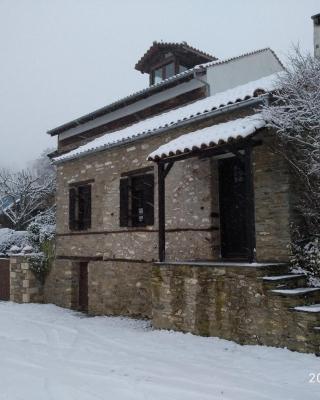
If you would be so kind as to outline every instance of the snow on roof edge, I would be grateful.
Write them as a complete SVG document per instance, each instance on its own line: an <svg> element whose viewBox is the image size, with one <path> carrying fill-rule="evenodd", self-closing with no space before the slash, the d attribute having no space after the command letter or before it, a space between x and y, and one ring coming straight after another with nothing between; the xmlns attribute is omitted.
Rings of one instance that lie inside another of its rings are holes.
<svg viewBox="0 0 320 400"><path fill-rule="evenodd" d="M259 90L266 92L274 91L277 87L277 78L280 73L275 73L259 79L213 95L181 107L147 119L114 132L110 132L60 156L53 158L53 162L57 163L71 159L77 158L83 155L105 149L109 147L122 144L129 139L133 140L149 134L153 134L159 130L173 127L178 123L190 120L220 108L227 107L239 102L250 99L254 97L260 97L255 93Z"/></svg>
<svg viewBox="0 0 320 400"><path fill-rule="evenodd" d="M160 159L165 158L215 146L224 144L232 140L236 140L248 137L260 129L266 126L266 121L262 119L260 113L211 126L182 135L162 145L150 154L147 158L150 161L156 161Z"/></svg>
<svg viewBox="0 0 320 400"><path fill-rule="evenodd" d="M205 70L210 67L217 65L220 65L234 61L243 57L247 57L259 53L270 51L277 60L283 68L283 65L279 58L274 51L270 47L264 48L241 54L240 55L220 60L216 60L194 66L194 67L172 76L164 80L130 94L94 111L62 124L55 128L47 130L47 134L53 135L52 136L72 128L71 124L79 125L88 121L81 122L82 119L91 119L89 118L95 119L94 115L106 111L105 113L107 113L109 109L140 95L146 93L155 89L159 87L165 86L170 83L180 79L187 76L192 75L195 71L200 70Z"/></svg>

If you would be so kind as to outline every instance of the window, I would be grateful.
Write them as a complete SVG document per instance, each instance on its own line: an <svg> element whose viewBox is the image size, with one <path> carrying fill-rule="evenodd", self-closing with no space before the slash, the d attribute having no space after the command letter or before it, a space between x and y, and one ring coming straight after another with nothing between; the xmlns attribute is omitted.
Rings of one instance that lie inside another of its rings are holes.
<svg viewBox="0 0 320 400"><path fill-rule="evenodd" d="M85 230L91 228L91 185L87 184L71 187L69 190L69 226L70 230Z"/></svg>
<svg viewBox="0 0 320 400"><path fill-rule="evenodd" d="M174 75L175 75L175 63L173 62L171 62L154 70L152 73L152 83L155 84L160 82Z"/></svg>
<svg viewBox="0 0 320 400"><path fill-rule="evenodd" d="M158 69L156 69L153 73L153 83L156 83L154 84L161 82L163 79L163 69L162 67Z"/></svg>
<svg viewBox="0 0 320 400"><path fill-rule="evenodd" d="M153 173L147 173L149 174L138 175L121 178L120 183L120 226L125 227L134 227L145 226L154 224L154 177Z"/></svg>
<svg viewBox="0 0 320 400"><path fill-rule="evenodd" d="M165 73L165 77L164 79L168 78L174 75L175 75L175 65L174 63L170 63L164 66L166 67L164 67Z"/></svg>
<svg viewBox="0 0 320 400"><path fill-rule="evenodd" d="M179 65L179 73L183 72L187 70L187 68L182 65Z"/></svg>

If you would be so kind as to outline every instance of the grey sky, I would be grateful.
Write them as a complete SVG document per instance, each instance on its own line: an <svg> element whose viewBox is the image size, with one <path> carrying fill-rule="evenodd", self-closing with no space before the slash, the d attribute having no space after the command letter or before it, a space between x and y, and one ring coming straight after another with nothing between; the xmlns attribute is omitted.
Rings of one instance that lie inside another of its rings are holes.
<svg viewBox="0 0 320 400"><path fill-rule="evenodd" d="M0 0L0 145L0 166L22 167L29 161L37 157L44 148L55 146L56 141L44 133L49 129L96 109L148 85L148 77L134 70L134 65L154 40L175 41L184 41L221 59L269 46L283 59L293 44L300 43L301 48L312 51L313 45L313 31L310 16L320 12L320 0L130 0Z"/></svg>

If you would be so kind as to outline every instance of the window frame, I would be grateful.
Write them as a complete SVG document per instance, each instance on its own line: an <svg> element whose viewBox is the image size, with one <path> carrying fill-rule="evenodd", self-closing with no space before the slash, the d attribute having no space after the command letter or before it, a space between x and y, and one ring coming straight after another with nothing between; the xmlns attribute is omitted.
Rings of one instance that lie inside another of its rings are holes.
<svg viewBox="0 0 320 400"><path fill-rule="evenodd" d="M133 228L139 228L154 225L154 208L155 198L154 194L155 190L155 180L154 169L152 166L151 168L130 172L126 174L121 174L120 183L120 206L119 219L120 227ZM133 198L134 193L142 193L141 198ZM146 187L147 184L151 186L150 192ZM138 220L141 215L143 216L144 220L140 221ZM139 212L139 208L143 209L142 213ZM143 203L142 207L139 207L139 203ZM136 184L135 188L132 187Z"/></svg>
<svg viewBox="0 0 320 400"><path fill-rule="evenodd" d="M69 185L69 231L86 231L91 229L92 223L92 185L93 179L88 181L74 183Z"/></svg>
<svg viewBox="0 0 320 400"><path fill-rule="evenodd" d="M179 73L179 70L180 66L181 66L187 69L184 65L180 64L179 60L175 57L170 57L157 64L156 64L151 68L150 73L150 85L154 85L156 83L155 80L155 72L160 69L162 70L162 79L159 83L164 80L169 78ZM167 77L166 74L166 66L170 64L173 64L174 72L174 74Z"/></svg>

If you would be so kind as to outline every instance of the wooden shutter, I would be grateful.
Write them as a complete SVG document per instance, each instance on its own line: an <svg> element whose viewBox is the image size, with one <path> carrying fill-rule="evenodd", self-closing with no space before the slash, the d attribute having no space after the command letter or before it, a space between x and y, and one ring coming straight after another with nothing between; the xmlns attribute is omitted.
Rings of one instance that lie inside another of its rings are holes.
<svg viewBox="0 0 320 400"><path fill-rule="evenodd" d="M77 222L78 224L76 213L77 192L77 189L75 188L70 188L69 191L69 228L70 230L74 230L77 229Z"/></svg>
<svg viewBox="0 0 320 400"><path fill-rule="evenodd" d="M79 187L79 224L81 229L89 229L91 226L91 185L87 185Z"/></svg>
<svg viewBox="0 0 320 400"><path fill-rule="evenodd" d="M144 192L144 207L145 225L153 225L154 223L154 175L152 174L147 174L143 176Z"/></svg>
<svg viewBox="0 0 320 400"><path fill-rule="evenodd" d="M129 225L129 179L127 178L123 178L121 179L120 180L120 227L128 227Z"/></svg>
<svg viewBox="0 0 320 400"><path fill-rule="evenodd" d="M91 186L89 185L84 185L86 186L81 186L78 188L79 194L79 229L89 229L91 226Z"/></svg>

